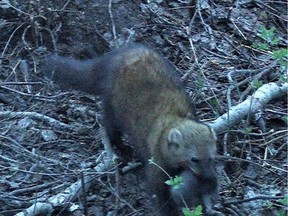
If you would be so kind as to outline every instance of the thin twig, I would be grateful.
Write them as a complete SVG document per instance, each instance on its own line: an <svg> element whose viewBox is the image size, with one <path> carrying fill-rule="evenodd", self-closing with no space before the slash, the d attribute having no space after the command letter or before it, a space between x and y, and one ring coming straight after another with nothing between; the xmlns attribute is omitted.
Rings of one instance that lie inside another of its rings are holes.
<svg viewBox="0 0 288 216"><path fill-rule="evenodd" d="M25 23L23 23L20 25L13 31L8 40L7 43L6 43L1 55L1 58L3 58L7 49L7 48L10 43L10 42L12 39L14 35L17 31L18 29L22 27Z"/></svg>
<svg viewBox="0 0 288 216"><path fill-rule="evenodd" d="M85 186L84 174L83 169L80 174L81 179L82 193L83 202L84 214L86 216L88 216L88 212L87 199L86 191Z"/></svg>
<svg viewBox="0 0 288 216"><path fill-rule="evenodd" d="M109 7L109 12L112 28L112 30L114 41L115 42L118 47L119 45L117 40L116 27L115 29L115 24L112 12L112 1L114 0L109 0L109 5L108 9Z"/></svg>
<svg viewBox="0 0 288 216"><path fill-rule="evenodd" d="M41 85L44 83L40 82L0 82L0 86L9 85Z"/></svg>
<svg viewBox="0 0 288 216"><path fill-rule="evenodd" d="M283 196L272 196L258 195L260 196L256 196L251 198L243 199L235 200L231 200L231 197L229 200L225 200L223 204L226 205L234 204L238 204L246 202L248 202L256 200L275 200L282 199L285 197Z"/></svg>

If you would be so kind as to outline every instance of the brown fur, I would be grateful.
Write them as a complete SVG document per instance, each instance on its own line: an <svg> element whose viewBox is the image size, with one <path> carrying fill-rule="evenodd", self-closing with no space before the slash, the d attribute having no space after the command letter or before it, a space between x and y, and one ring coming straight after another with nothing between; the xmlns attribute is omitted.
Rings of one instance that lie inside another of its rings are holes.
<svg viewBox="0 0 288 216"><path fill-rule="evenodd" d="M131 45L112 52L97 59L86 61L79 61L63 57L53 56L47 58L45 70L47 75L64 87L73 87L94 94L103 94L106 129L108 136L112 144L122 147L121 135L124 133L128 135L130 144L134 146L144 164L146 164L147 176L152 192L157 195L161 216L175 216L180 214L176 204L171 196L169 187L163 183L168 179L166 174L154 165L148 164L148 159L153 157L155 162L172 176L179 174L184 170L188 170L204 179L215 178L213 162L216 150L215 139L210 128L197 120L193 112L193 107L172 65L156 52L142 45Z"/></svg>

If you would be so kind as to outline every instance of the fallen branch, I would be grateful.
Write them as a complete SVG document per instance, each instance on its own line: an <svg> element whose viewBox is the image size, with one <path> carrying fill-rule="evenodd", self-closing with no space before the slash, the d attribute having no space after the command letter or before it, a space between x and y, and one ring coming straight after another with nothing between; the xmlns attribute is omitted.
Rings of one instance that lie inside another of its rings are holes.
<svg viewBox="0 0 288 216"><path fill-rule="evenodd" d="M67 188L62 192L44 201L39 201L34 204L28 208L16 214L15 216L24 216L45 215L49 216L52 214L56 207L61 207L65 208L65 206L71 206L72 202L78 197L85 196L86 192L88 192L95 178L95 172L94 175L82 173L80 174L82 175L80 179ZM100 129L100 134L103 141L102 142L104 146L105 151L100 155L101 159L98 158L97 160L99 163L94 169L96 173L103 174L103 172L107 172L108 170L113 168L114 163L113 163L115 156L111 150L110 144L107 140L106 134L103 128Z"/></svg>
<svg viewBox="0 0 288 216"><path fill-rule="evenodd" d="M36 112L19 112L7 111L3 111L1 112L0 113L0 118L26 118L26 117L31 119L33 120L42 121L53 128L60 129L65 129L72 130L74 129L70 126L53 118L40 114Z"/></svg>
<svg viewBox="0 0 288 216"><path fill-rule="evenodd" d="M19 213L18 213L14 216L24 216L45 215L51 215L57 206L66 206L64 205L71 202L77 197L76 195L82 196L81 184L81 180L76 181L78 182L73 183L70 187L66 188L63 192L56 195L48 199L48 201L42 202L37 202L28 208ZM90 175L86 175L84 178L86 188L90 188L93 178L94 177Z"/></svg>
<svg viewBox="0 0 288 216"><path fill-rule="evenodd" d="M230 198L225 200L224 201L223 205L237 204L241 203L248 202L256 200L277 200L282 199L285 197L283 196L272 196L260 195L258 196L257 196L245 199L241 198L237 199L234 200Z"/></svg>
<svg viewBox="0 0 288 216"><path fill-rule="evenodd" d="M55 209L57 207L61 207L65 208L67 204L71 205L75 198L80 197L83 195L82 185L85 184L85 191L88 192L95 178L95 175L86 175L82 174L84 175L82 180L80 179L62 192L48 199L48 201L42 201L37 202L28 208L16 214L15 216L24 216L45 215L51 215ZM104 163L110 163L110 166L106 166L104 170L103 168L103 164L98 165L101 167L103 173L104 172L112 168L111 158ZM98 166L95 169L99 170Z"/></svg>
<svg viewBox="0 0 288 216"><path fill-rule="evenodd" d="M217 134L225 131L235 125L247 116L255 113L262 108L273 99L286 95L287 95L288 85L287 82L280 85L278 85L275 83L271 83L265 84L256 91L253 95L249 97L244 101L236 106L232 107L229 111L218 118L212 123L210 124Z"/></svg>

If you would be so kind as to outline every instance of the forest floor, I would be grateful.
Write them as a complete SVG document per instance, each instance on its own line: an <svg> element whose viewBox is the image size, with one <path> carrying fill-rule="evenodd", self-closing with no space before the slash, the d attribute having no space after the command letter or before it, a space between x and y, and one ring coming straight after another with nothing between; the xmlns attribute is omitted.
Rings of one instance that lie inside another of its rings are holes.
<svg viewBox="0 0 288 216"><path fill-rule="evenodd" d="M259 0L223 1L217 0L201 1L194 16L189 16L189 6L185 1L143 0L124 1L92 0L59 1L55 0L0 0L0 7L0 188L0 215L15 215L39 201L43 202L60 193L86 175L92 176L93 182L87 193L75 196L55 209L53 215L106 215L152 215L152 205L147 192L142 168L136 169L119 176L117 166L103 172L95 170L104 149L100 135L102 116L101 102L98 97L75 91L63 91L45 79L41 69L40 61L47 53L55 53L80 59L94 58L124 43L134 41L144 43L157 50L172 63L185 82L187 91L194 101L199 117L202 121L211 122L254 93L256 89L267 83L284 83L287 77L287 2L283 0L277 1ZM227 131L218 134L218 156L217 167L220 185L218 209L225 215L287 215L287 97L280 97L266 105L254 115L241 120Z"/></svg>

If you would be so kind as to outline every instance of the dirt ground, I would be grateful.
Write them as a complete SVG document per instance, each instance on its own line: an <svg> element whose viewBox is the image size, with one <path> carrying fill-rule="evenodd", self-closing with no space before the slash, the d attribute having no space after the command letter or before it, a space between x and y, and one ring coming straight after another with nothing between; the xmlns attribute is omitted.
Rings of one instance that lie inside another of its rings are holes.
<svg viewBox="0 0 288 216"><path fill-rule="evenodd" d="M41 69L40 61L46 54L55 53L80 59L93 58L131 41L144 43L156 49L173 63L185 82L187 91L194 101L200 120L210 122L225 113L229 108L242 102L261 85L272 82L284 82L287 63L287 1L250 0L200 1L196 14L191 17L188 1L140 0L90 0L59 1L55 0L1 0L0 5L0 172L0 215L15 215L38 201L44 202L51 197L62 192L86 173L93 177L93 184L84 196L77 196L56 208L52 215L151 215L153 203L149 200L142 167L133 170L121 175L115 167L102 173L94 170L104 149L100 136L102 116L101 103L98 97L75 91L63 91L45 79ZM287 97L281 97L268 104L253 117L243 119L218 136L218 158L217 167L220 185L220 199L216 207L225 215L287 215ZM280 59L273 54L282 49L286 49L286 57ZM259 50L260 45L267 45L265 49Z"/></svg>

